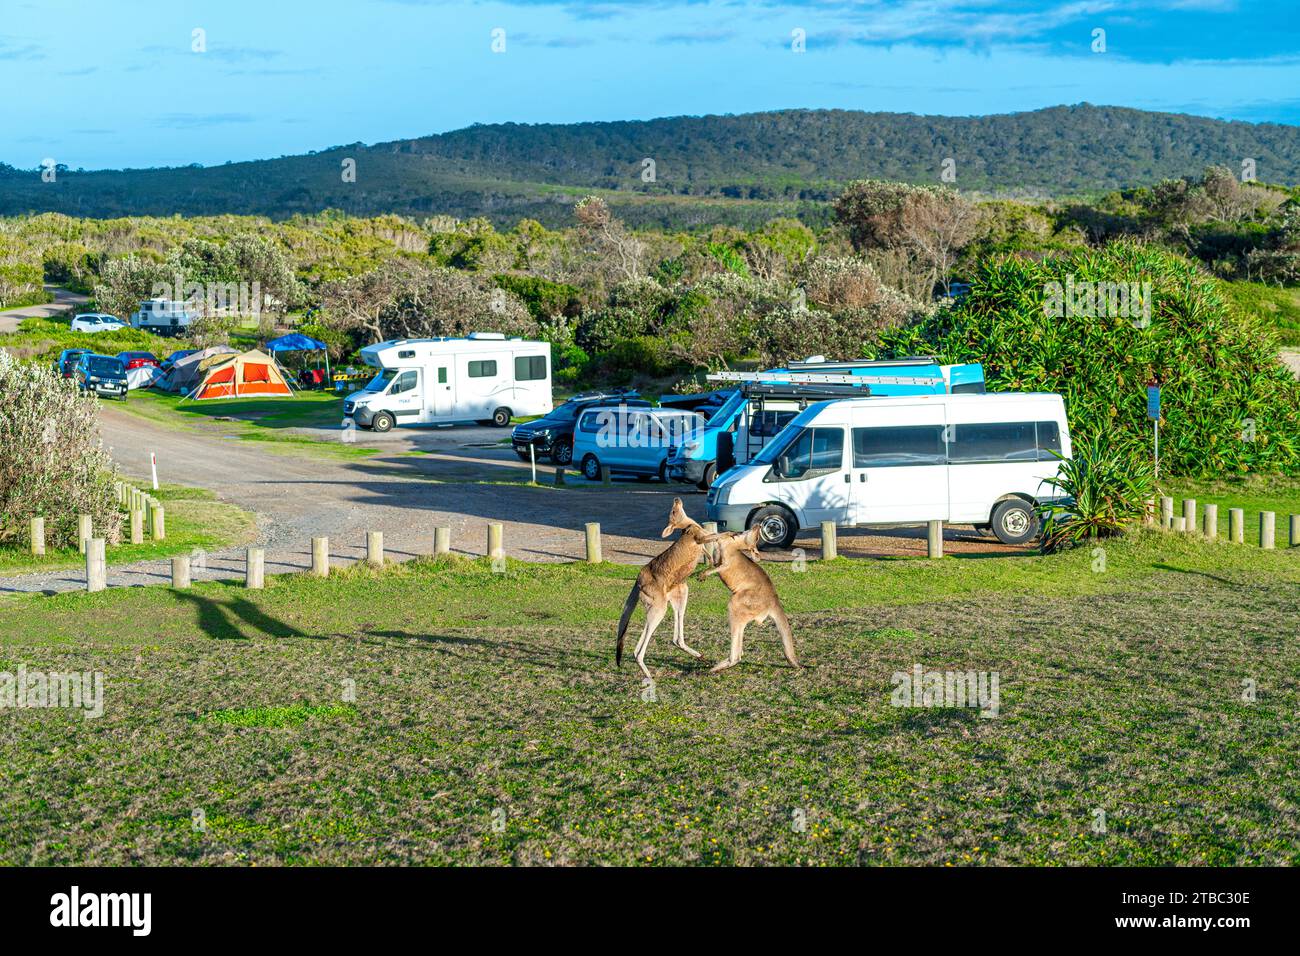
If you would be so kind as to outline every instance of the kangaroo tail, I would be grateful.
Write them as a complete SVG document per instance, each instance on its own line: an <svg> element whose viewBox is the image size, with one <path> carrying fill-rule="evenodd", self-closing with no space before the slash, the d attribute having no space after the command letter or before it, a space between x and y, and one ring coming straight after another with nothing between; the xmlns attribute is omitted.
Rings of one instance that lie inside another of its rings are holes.
<svg viewBox="0 0 1300 956"><path fill-rule="evenodd" d="M625 636L628 625L639 598L641 589L640 584L635 583L625 603L618 627L616 649L616 664L621 666Z"/></svg>

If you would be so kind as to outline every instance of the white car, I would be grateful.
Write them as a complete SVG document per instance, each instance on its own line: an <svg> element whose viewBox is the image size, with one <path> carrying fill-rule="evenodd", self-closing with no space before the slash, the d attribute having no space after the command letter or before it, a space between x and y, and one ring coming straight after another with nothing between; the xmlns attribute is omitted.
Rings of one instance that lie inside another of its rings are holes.
<svg viewBox="0 0 1300 956"><path fill-rule="evenodd" d="M126 324L112 315L100 313L83 313L75 316L71 323L71 330L77 332L92 333L104 331L115 331L127 328Z"/></svg>

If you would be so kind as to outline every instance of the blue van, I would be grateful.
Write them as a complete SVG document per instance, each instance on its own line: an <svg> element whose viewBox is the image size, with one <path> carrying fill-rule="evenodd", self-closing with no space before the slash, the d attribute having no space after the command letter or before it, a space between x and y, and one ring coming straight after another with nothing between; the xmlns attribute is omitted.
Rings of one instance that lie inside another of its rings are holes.
<svg viewBox="0 0 1300 956"><path fill-rule="evenodd" d="M719 447L721 435L726 466L746 461L812 401L849 397L977 393L985 392L984 371L981 364L941 365L935 357L911 357L891 360L859 360L836 362L811 360L755 373L724 373L709 376L709 380L741 382L712 414L698 435L670 450L664 467L668 480L693 484L706 491L719 474Z"/></svg>

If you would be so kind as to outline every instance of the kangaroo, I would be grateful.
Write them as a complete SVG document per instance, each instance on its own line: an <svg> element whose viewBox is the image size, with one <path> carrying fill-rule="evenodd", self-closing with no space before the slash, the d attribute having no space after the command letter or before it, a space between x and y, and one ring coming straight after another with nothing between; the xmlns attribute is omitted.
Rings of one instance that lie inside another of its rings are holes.
<svg viewBox="0 0 1300 956"><path fill-rule="evenodd" d="M711 669L712 674L738 664L743 654L744 630L754 620L760 623L769 618L774 622L781 638L785 658L795 669L802 669L796 656L790 623L769 576L758 564L759 529L755 527L744 533L725 533L704 536L704 544L716 542L712 568L700 572L701 579L716 573L732 593L728 608L731 643L729 656Z"/></svg>
<svg viewBox="0 0 1300 956"><path fill-rule="evenodd" d="M684 636L684 618L688 593L688 581L704 553L703 541L708 535L701 526L686 515L680 498L675 497L667 525L660 536L667 539L676 529L682 532L677 540L642 568L624 606L618 628L616 650L616 663L621 665L625 635L631 617L639 601L646 609L646 621L635 650L636 662L647 679L653 679L643 660L654 632L662 620L670 603L674 612L674 644L693 657L699 658L701 654L686 644Z"/></svg>

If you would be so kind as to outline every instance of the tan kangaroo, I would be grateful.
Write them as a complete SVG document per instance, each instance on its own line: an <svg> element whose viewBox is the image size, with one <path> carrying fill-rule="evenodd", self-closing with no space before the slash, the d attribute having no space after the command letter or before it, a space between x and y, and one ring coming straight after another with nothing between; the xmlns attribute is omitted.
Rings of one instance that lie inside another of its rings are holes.
<svg viewBox="0 0 1300 956"><path fill-rule="evenodd" d="M781 638L784 654L788 662L797 669L802 669L796 656L790 623L769 576L758 564L759 529L755 527L744 533L725 533L704 536L704 544L716 542L713 558L713 567L700 573L701 578L717 573L731 592L728 609L731 643L729 656L710 670L715 673L738 664L743 654L744 631L748 624L756 621L760 623L770 618L775 624Z"/></svg>
<svg viewBox="0 0 1300 956"><path fill-rule="evenodd" d="M676 530L682 532L676 541L642 568L624 606L618 629L615 661L621 665L625 633L638 601L646 608L645 626L635 648L636 662L647 679L653 679L644 662L645 655L654 632L662 620L670 603L674 612L674 644L693 657L702 656L684 642L684 618L688 594L688 580L704 554L703 541L708 535L701 526L686 515L680 498L675 498L670 512L669 521L661 536L666 539Z"/></svg>

